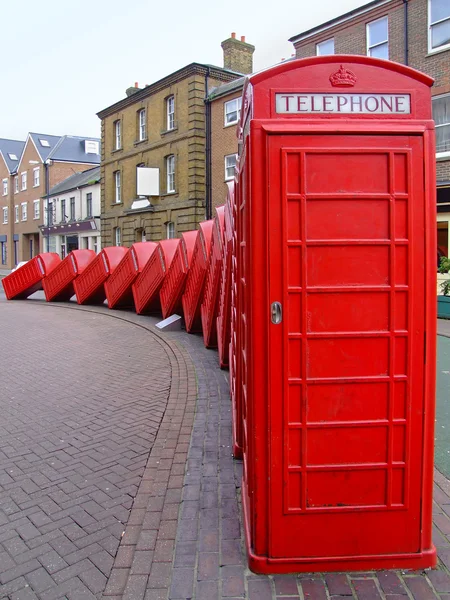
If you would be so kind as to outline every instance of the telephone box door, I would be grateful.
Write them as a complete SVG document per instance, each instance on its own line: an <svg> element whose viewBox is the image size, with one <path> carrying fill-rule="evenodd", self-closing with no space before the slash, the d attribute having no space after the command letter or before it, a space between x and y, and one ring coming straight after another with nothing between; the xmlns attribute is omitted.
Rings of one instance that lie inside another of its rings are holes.
<svg viewBox="0 0 450 600"><path fill-rule="evenodd" d="M269 527L271 557L359 557L416 553L420 550L424 388L424 293L425 230L423 164L423 138L419 135L310 135L269 135L269 183L271 206L269 241L269 307L270 389L269 420L271 429Z"/></svg>

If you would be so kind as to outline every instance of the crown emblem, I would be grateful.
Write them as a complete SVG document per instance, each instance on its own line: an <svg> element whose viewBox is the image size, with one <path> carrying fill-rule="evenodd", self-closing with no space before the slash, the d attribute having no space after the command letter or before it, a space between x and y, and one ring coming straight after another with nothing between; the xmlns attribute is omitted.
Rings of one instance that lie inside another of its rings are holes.
<svg viewBox="0 0 450 600"><path fill-rule="evenodd" d="M350 70L343 67L341 64L339 70L334 73L330 75L329 79L332 85L336 87L351 87L355 85L357 79L354 73Z"/></svg>

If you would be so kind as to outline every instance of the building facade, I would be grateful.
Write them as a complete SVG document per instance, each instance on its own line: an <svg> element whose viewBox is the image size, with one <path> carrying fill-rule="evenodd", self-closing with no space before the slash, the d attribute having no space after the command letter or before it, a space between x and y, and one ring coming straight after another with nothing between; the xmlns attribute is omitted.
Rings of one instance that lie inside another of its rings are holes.
<svg viewBox="0 0 450 600"><path fill-rule="evenodd" d="M240 78L243 74L232 69L234 64L245 69L251 68L254 47L233 36L223 43L225 68L193 63L142 89L135 87L127 90L127 97L98 113L102 123L101 202L102 246L122 244L128 246L137 241L178 237L182 232L194 229L211 209L211 162L210 131L211 123L207 100L210 90ZM228 154L235 154L237 142L234 134Z"/></svg>
<svg viewBox="0 0 450 600"><path fill-rule="evenodd" d="M450 3L439 0L375 0L359 8L292 37L290 41L294 44L297 58L327 54L361 54L394 61L408 65L429 75L435 79L432 94L433 117L436 125L436 148L437 200L438 222L437 228L438 240L438 255L449 255L450 203Z"/></svg>
<svg viewBox="0 0 450 600"><path fill-rule="evenodd" d="M100 233L100 167L95 167L69 177L50 189L49 195L42 198L44 209L44 224L40 226L41 233L45 240L45 246L49 248L49 251L58 253L63 260L70 251L78 249L91 249L97 253L101 250Z"/></svg>
<svg viewBox="0 0 450 600"><path fill-rule="evenodd" d="M11 269L19 262L29 260L40 252L48 249L44 242L45 238L40 233L40 228L44 222L44 212L42 198L47 195L51 188L61 181L74 174L99 165L100 161L100 139L71 136L54 136L45 134L29 133L19 156L16 152L17 159L14 163L14 169L9 172L7 224L9 228L7 235L7 255L5 269ZM3 192L5 189L5 177L2 177ZM2 216L6 215L4 210Z"/></svg>
<svg viewBox="0 0 450 600"><path fill-rule="evenodd" d="M0 139L0 177L1 181L0 198L0 269L9 269L18 261L14 259L18 256L18 235L14 233L14 206L13 197L14 199L13 179L17 171L19 160L25 146L25 142L16 140Z"/></svg>

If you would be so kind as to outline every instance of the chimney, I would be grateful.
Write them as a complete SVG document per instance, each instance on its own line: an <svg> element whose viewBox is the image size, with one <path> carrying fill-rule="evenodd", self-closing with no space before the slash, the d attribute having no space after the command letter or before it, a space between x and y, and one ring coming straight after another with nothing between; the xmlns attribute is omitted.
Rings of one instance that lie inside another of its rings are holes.
<svg viewBox="0 0 450 600"><path fill-rule="evenodd" d="M253 61L252 57L255 49L253 45L246 43L245 36L241 36L240 40L236 39L236 33L231 33L231 37L222 42L221 46L223 50L224 58L224 68L242 74L250 74L253 70Z"/></svg>
<svg viewBox="0 0 450 600"><path fill-rule="evenodd" d="M134 87L130 87L126 89L126 96L128 97L139 91L140 91L139 85L138 82L135 82Z"/></svg>

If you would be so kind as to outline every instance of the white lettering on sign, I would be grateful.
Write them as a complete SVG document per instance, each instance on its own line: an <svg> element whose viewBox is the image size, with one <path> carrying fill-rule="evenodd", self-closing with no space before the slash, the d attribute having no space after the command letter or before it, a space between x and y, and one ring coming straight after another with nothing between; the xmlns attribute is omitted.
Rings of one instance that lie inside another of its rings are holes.
<svg viewBox="0 0 450 600"><path fill-rule="evenodd" d="M409 94L336 94L306 93L302 94L294 93L276 93L276 112L282 114L321 113L354 114L409 114L411 111Z"/></svg>

